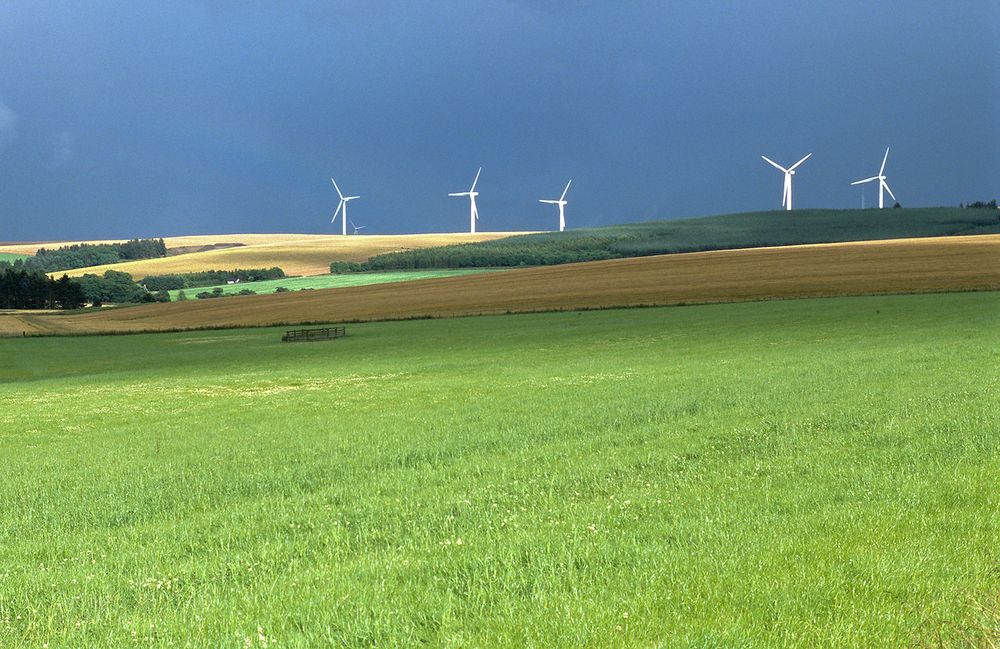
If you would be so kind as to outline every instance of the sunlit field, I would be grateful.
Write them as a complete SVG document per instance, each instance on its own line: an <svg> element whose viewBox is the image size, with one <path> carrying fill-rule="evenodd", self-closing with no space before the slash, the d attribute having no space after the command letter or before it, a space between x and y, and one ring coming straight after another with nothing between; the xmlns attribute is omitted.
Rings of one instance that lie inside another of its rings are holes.
<svg viewBox="0 0 1000 649"><path fill-rule="evenodd" d="M364 286L373 284L390 283L445 277L451 277L490 271L489 269L462 269L453 270L406 271L328 275L283 278L281 279L184 289L185 296L189 299L203 292L211 292L216 288L222 289L224 295L236 294L244 290L251 290L258 294L270 294L281 288L291 291ZM180 290L168 291L172 300L177 300Z"/></svg>
<svg viewBox="0 0 1000 649"><path fill-rule="evenodd" d="M170 238L166 240L168 250L179 247L187 250L216 243L245 243L241 246L180 254L159 258L130 261L65 271L71 277L92 273L101 275L108 270L127 272L138 280L150 275L199 272L211 270L281 267L288 275L320 275L329 273L332 261L362 261L377 254L427 247L485 241L524 233L516 232L484 232L480 233L435 233L400 235L331 236L315 235L229 235ZM38 245L23 245L1 248L6 251L23 253L37 251ZM52 248L61 244L47 244Z"/></svg>
<svg viewBox="0 0 1000 649"><path fill-rule="evenodd" d="M0 647L199 646L470 646L799 647L992 646L1000 623L1000 406L1000 293L867 297L352 324L347 338L323 343L281 344L281 328L77 338L0 338Z"/></svg>
<svg viewBox="0 0 1000 649"><path fill-rule="evenodd" d="M11 315L0 323L0 335L26 332L105 333L280 325L334 321L362 321L638 306L669 305L783 298L1000 289L1000 235L977 235L704 252L610 260L453 277L325 290L178 302L57 315Z"/></svg>

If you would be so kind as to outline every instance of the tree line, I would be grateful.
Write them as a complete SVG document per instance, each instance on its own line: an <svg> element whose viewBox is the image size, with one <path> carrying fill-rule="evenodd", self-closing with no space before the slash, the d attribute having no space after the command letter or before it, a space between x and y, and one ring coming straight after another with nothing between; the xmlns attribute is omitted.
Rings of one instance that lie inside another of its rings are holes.
<svg viewBox="0 0 1000 649"><path fill-rule="evenodd" d="M960 204L960 207L968 208L989 209L998 209L998 204L996 199L987 202L977 201L965 204Z"/></svg>
<svg viewBox="0 0 1000 649"><path fill-rule="evenodd" d="M163 239L134 239L121 243L99 244L74 244L53 249L39 248L34 256L14 261L14 267L25 271L46 273L135 260L162 257L166 256L166 247Z"/></svg>
<svg viewBox="0 0 1000 649"><path fill-rule="evenodd" d="M169 301L169 295L164 291L152 293L133 280L130 274L109 269L101 276L90 273L73 279L65 275L56 280L43 273L15 267L8 262L0 262L0 309L76 309L88 304L99 306L103 304L115 304Z"/></svg>
<svg viewBox="0 0 1000 649"><path fill-rule="evenodd" d="M549 265L616 258L622 256L610 246L616 237L592 236L565 236L560 239L546 235L529 235L533 237L518 237L486 242L454 245L412 250L376 255L363 262L348 262L340 261L331 263L331 272L335 274L357 272L419 269L528 266Z"/></svg>
<svg viewBox="0 0 1000 649"><path fill-rule="evenodd" d="M44 274L30 272L23 269L15 269L8 266L0 270L0 308L7 309L74 309L82 307L87 302L81 285L64 275L56 281Z"/></svg>
<svg viewBox="0 0 1000 649"><path fill-rule="evenodd" d="M149 291L173 290L211 286L226 283L230 281L249 282L286 278L284 271L278 267L270 268L221 270L214 270L188 273L157 275L146 276L142 282Z"/></svg>

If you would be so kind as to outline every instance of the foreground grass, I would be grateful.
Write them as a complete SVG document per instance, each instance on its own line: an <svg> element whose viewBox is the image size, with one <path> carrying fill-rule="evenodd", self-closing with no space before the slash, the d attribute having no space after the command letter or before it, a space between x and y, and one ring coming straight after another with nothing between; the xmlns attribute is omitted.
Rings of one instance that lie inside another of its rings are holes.
<svg viewBox="0 0 1000 649"><path fill-rule="evenodd" d="M380 646L640 646L644 647L899 646L997 642L1000 553L1000 407L1000 294L980 293L933 296L877 297L351 325L348 338L328 343L282 345L279 329L74 339L0 339L0 595L0 646Z"/></svg>
<svg viewBox="0 0 1000 649"><path fill-rule="evenodd" d="M273 294L277 288L282 287L291 291L309 289L341 288L346 287L456 276L484 272L491 272L492 269L463 269L455 270L406 271L349 274L283 278L281 279L193 288L184 290L186 297L191 299L201 292L210 292L216 288L222 288L224 295L238 294L241 290L249 289L258 294ZM179 290L169 291L172 302L176 301Z"/></svg>

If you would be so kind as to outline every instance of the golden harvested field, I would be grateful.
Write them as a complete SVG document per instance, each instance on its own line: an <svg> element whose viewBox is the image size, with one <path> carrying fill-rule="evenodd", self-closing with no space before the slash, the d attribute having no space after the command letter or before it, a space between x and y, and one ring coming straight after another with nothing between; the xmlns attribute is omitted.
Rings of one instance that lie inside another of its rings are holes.
<svg viewBox="0 0 1000 649"><path fill-rule="evenodd" d="M190 253L162 258L136 261L57 272L51 275L79 276L87 273L101 274L110 269L127 272L138 280L148 275L192 272L238 268L281 267L288 275L317 275L329 273L330 263L334 261L363 261L373 255L404 250L491 240L527 233L521 232L485 232L476 234L464 233L443 233L396 235L366 235L362 236L275 234L210 235L170 237L164 239L168 249L217 244L243 243L244 246ZM31 255L41 246L36 243L0 246L0 251ZM79 242L62 242L43 245L52 248Z"/></svg>
<svg viewBox="0 0 1000 649"><path fill-rule="evenodd" d="M238 244L251 245L284 243L296 241L320 241L332 238L343 239L340 235L281 233L243 233L238 234L185 235L170 237L162 237L168 249L219 244ZM0 244L0 251L18 254L34 254L40 247L53 248L72 245L90 244L123 243L126 239L103 239L99 240L77 240L46 242L13 242ZM470 240L483 240L524 233L479 233L472 235L465 233L431 233L433 234L399 235L364 235L364 237L391 236L422 237L478 237Z"/></svg>
<svg viewBox="0 0 1000 649"><path fill-rule="evenodd" d="M612 260L392 284L148 305L61 316L25 315L24 324L52 332L149 331L190 328L256 326L312 322L341 322L433 316L449 316L554 310L868 294L968 290L1000 290L1000 235L908 239L719 251Z"/></svg>
<svg viewBox="0 0 1000 649"><path fill-rule="evenodd" d="M44 327L40 327L31 323L26 320L26 315L7 312L0 312L0 335L16 335L26 331L31 333L47 331Z"/></svg>

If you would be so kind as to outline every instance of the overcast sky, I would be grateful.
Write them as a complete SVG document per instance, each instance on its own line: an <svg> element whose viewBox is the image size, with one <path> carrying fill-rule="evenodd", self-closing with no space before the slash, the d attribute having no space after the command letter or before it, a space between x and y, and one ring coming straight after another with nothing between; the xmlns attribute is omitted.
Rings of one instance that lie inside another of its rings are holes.
<svg viewBox="0 0 1000 649"><path fill-rule="evenodd" d="M480 164L480 230L555 229L558 211L538 198L556 198L570 177L568 227L779 208L783 176L760 159L762 154L786 165L813 151L794 181L796 207L860 207L863 193L849 182L876 174L886 145L892 145L886 172L890 186L904 206L951 205L1000 195L1000 1L792 2L473 0L275 2L163 2L2 0L0 9L0 241L243 232L329 232L337 198L329 176L361 200L351 202L351 218L372 233L467 230L469 202L446 194L467 190ZM869 187L867 205L878 198Z"/></svg>

